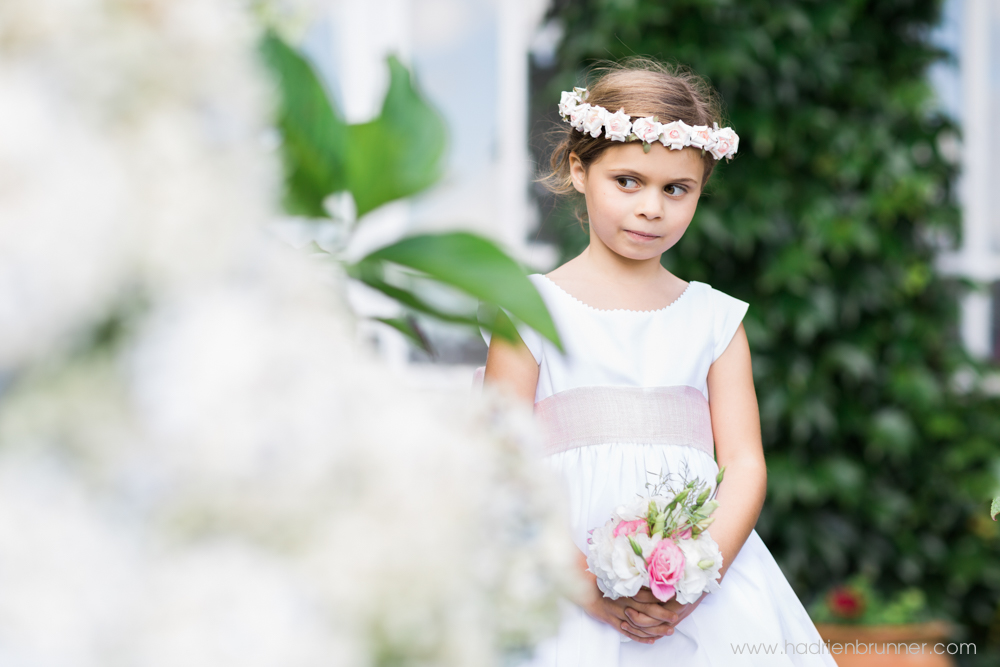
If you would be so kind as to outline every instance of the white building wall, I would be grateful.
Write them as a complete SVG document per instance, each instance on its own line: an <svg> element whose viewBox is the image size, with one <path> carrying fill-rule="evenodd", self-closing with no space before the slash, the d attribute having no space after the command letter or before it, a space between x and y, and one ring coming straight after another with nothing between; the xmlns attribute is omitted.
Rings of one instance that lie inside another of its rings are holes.
<svg viewBox="0 0 1000 667"><path fill-rule="evenodd" d="M996 306L991 286L1000 279L1000 144L1000 132L995 119L1000 118L1000 3L993 0L948 0L945 7L946 23L940 32L945 46L953 49L958 58L958 70L951 74L938 70L934 79L946 107L961 123L963 136L962 149L962 174L959 188L962 207L962 242L959 249L940 255L938 267L945 274L963 276L975 281L979 287L964 297L962 305L962 335L964 343L971 354L984 359L995 356L998 343L994 312Z"/></svg>

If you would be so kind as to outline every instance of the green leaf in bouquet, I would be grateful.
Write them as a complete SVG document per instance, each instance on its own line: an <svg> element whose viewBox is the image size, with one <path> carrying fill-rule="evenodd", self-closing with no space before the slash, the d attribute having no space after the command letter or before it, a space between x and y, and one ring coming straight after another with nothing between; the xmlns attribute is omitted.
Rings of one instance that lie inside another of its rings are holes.
<svg viewBox="0 0 1000 667"><path fill-rule="evenodd" d="M348 128L335 109L314 70L304 58L274 33L267 33L262 41L260 48L264 61L275 74L280 96L277 121L277 126L282 135L281 152L285 170L284 206L290 214L312 217L327 217L323 202L330 193L347 188L346 157L348 150Z"/></svg>
<svg viewBox="0 0 1000 667"><path fill-rule="evenodd" d="M711 524L715 521L715 517L706 517L700 519L692 525L692 535L696 536L703 532L707 530Z"/></svg>
<svg viewBox="0 0 1000 667"><path fill-rule="evenodd" d="M413 235L371 253L362 262L391 262L420 272L441 283L452 286L483 301L496 304L552 342L560 349L562 348L555 326L539 294L520 266L492 242L482 237L466 232Z"/></svg>
<svg viewBox="0 0 1000 667"><path fill-rule="evenodd" d="M640 547L630 534L628 540L635 554L642 557L642 550Z"/></svg>
<svg viewBox="0 0 1000 667"><path fill-rule="evenodd" d="M441 175L445 144L445 125L438 113L419 95L412 83L409 71L393 56L387 60L390 71L390 84L380 115L368 123L348 126L349 138L349 150L346 156L349 188L353 194L359 217L388 202L418 193L434 183Z"/></svg>
<svg viewBox="0 0 1000 667"><path fill-rule="evenodd" d="M651 532L651 536L663 532L665 527L666 516L665 513L659 513L656 518Z"/></svg>

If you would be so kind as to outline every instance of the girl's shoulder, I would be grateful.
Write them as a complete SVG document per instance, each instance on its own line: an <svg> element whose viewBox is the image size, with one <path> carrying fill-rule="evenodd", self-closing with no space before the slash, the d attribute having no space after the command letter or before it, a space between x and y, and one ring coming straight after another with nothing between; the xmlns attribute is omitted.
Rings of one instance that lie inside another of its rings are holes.
<svg viewBox="0 0 1000 667"><path fill-rule="evenodd" d="M714 362L724 352L740 325L749 307L749 303L713 287L709 284L696 281L689 281L693 284L698 283L701 287L701 302L706 318L711 324L713 347L712 361Z"/></svg>

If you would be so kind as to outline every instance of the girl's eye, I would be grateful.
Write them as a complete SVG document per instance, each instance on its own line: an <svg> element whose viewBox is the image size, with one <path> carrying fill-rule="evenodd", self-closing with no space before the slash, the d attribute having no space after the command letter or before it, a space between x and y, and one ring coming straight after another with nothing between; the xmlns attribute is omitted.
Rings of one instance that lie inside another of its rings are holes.
<svg viewBox="0 0 1000 667"><path fill-rule="evenodd" d="M637 183L636 179L629 177L620 176L616 179L618 184L623 188L628 189L632 189L636 187Z"/></svg>
<svg viewBox="0 0 1000 667"><path fill-rule="evenodd" d="M676 184L672 184L665 187L667 194L674 196L679 196L684 194L688 191L684 187Z"/></svg>

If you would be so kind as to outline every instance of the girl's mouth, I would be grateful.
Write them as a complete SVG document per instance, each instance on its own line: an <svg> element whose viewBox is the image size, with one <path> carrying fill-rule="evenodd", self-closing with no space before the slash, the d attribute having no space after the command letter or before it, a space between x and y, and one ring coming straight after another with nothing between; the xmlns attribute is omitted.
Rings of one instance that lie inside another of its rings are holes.
<svg viewBox="0 0 1000 667"><path fill-rule="evenodd" d="M626 229L625 231L629 237L633 240L640 242L650 242L655 240L660 237L656 235L647 234Z"/></svg>

